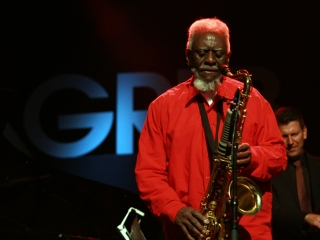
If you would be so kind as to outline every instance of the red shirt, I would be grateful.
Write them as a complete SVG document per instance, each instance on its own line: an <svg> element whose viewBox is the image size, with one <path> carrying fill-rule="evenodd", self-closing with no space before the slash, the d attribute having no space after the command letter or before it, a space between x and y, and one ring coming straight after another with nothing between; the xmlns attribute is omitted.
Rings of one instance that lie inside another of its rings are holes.
<svg viewBox="0 0 320 240"><path fill-rule="evenodd" d="M148 206L152 213L163 222L167 239L180 239L181 234L173 224L177 212L183 207L190 206L197 210L204 196L210 177L210 165L204 131L197 101L195 97L199 92L192 86L192 78L165 92L150 104L145 122L139 140L139 151L135 171L137 183L141 198ZM242 216L239 222L240 235L245 239L250 239L249 234L252 240L272 239L270 226L272 201L271 184L270 178L285 170L287 162L286 153L283 140L278 128L273 111L269 104L257 90L253 88L247 104L247 115L242 134L242 143L248 143L251 147L251 163L241 174L253 180L259 187L262 193L262 210L254 216ZM220 138L226 113L229 108L226 100L232 100L237 88L242 87L243 83L224 76L222 83L217 92L217 99L223 99L223 111L219 131ZM209 105L205 104L207 113L213 134L215 134L217 120L216 103Z"/></svg>

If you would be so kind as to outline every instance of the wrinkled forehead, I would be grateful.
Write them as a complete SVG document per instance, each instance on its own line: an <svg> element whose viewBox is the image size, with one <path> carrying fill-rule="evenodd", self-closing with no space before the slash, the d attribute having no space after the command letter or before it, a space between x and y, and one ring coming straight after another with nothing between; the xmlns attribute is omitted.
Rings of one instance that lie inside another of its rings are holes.
<svg viewBox="0 0 320 240"><path fill-rule="evenodd" d="M200 48L205 48L207 47L225 49L227 52L227 38L223 35L219 33L213 32L197 32L193 35L190 47L191 49Z"/></svg>

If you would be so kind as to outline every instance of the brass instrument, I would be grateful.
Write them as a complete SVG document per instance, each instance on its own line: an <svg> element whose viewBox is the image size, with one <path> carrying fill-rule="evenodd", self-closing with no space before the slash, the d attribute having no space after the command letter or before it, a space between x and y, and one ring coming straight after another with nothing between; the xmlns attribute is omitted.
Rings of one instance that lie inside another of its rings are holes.
<svg viewBox="0 0 320 240"><path fill-rule="evenodd" d="M217 156L215 158L209 184L203 200L200 204L199 212L209 220L209 224L203 225L206 232L205 236L198 240L223 240L229 238L230 230L230 207L232 195L232 178L236 177L237 183L237 197L238 201L237 208L241 214L250 215L254 215L260 211L262 204L262 195L259 189L253 181L245 177L232 176L233 169L231 158L231 139L234 133L236 142L241 144L242 132L247 114L246 106L249 98L252 86L251 75L245 70L240 70L235 74L231 73L227 65L220 65L220 70L223 75L237 79L241 77L244 83L243 90L237 89L233 102L230 103L230 109L228 109L221 138L219 144ZM236 107L238 111L233 111Z"/></svg>

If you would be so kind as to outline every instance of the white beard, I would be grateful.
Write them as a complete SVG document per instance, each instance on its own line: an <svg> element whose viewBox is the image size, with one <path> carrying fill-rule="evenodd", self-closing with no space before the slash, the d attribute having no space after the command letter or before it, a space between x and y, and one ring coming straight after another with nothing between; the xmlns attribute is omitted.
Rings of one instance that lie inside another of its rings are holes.
<svg viewBox="0 0 320 240"><path fill-rule="evenodd" d="M205 92L216 91L219 86L221 85L221 80L220 82L221 75L219 75L213 80L209 82L206 81L202 79L202 78L195 69L191 69L194 75L194 81L193 83L195 88L200 91L203 92Z"/></svg>

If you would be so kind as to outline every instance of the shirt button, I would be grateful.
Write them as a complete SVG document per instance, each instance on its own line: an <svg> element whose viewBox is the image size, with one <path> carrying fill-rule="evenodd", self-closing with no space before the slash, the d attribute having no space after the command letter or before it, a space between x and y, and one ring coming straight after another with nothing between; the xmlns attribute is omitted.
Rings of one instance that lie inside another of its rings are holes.
<svg viewBox="0 0 320 240"><path fill-rule="evenodd" d="M204 178L209 179L210 179L210 176L207 176Z"/></svg>

